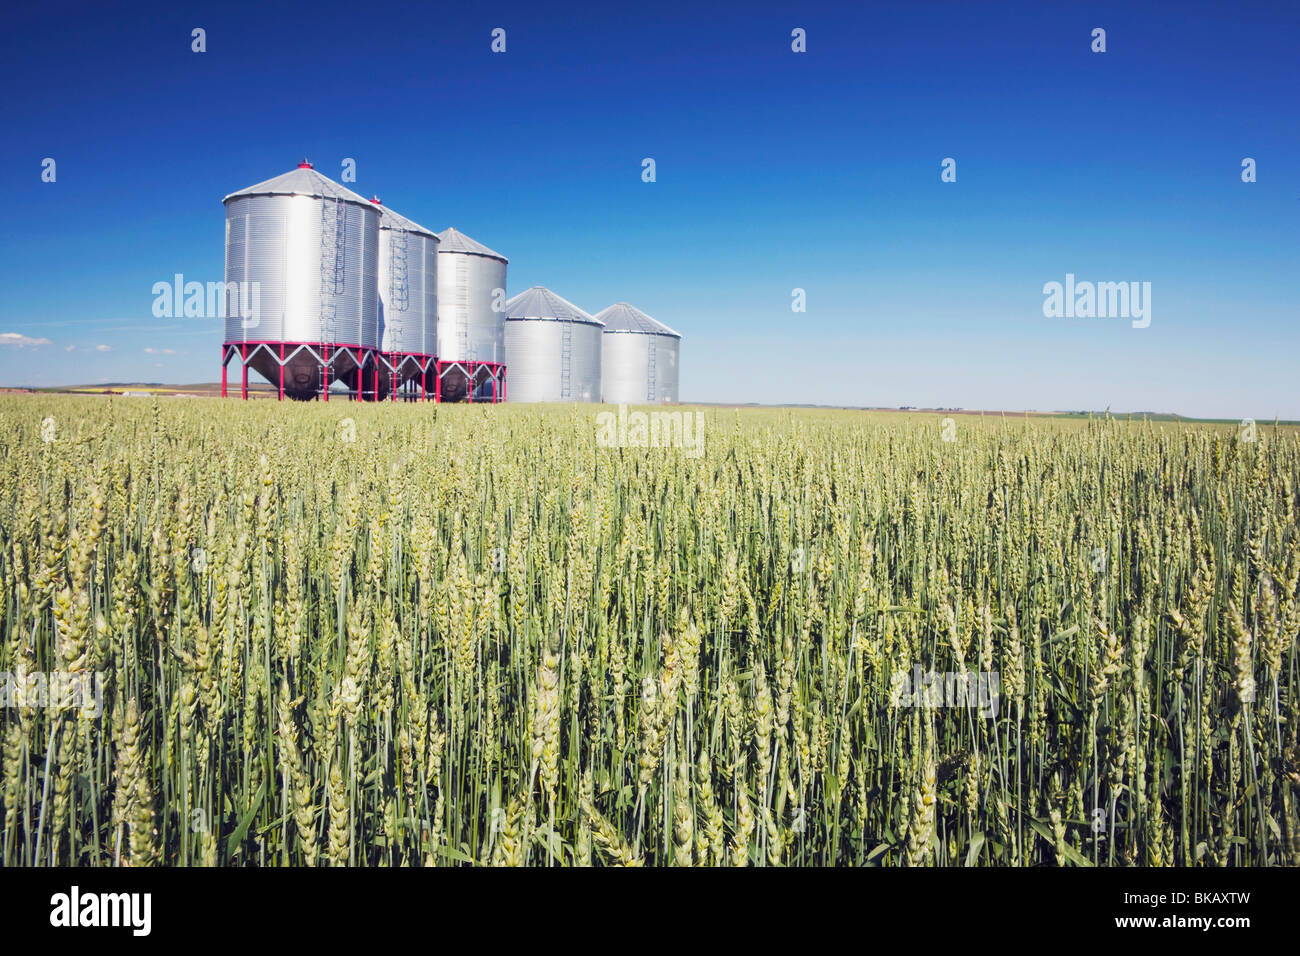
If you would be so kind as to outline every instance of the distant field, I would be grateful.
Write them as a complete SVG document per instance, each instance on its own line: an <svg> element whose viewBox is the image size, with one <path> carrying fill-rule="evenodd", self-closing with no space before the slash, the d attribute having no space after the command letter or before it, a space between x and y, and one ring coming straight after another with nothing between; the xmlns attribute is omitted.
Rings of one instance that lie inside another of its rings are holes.
<svg viewBox="0 0 1300 956"><path fill-rule="evenodd" d="M130 394L145 394L160 397L193 397L220 398L220 383L202 383L189 385L135 384L109 384L69 386L36 390L42 394L79 394L104 396ZM250 398L276 397L277 391L264 383L249 383ZM233 394L238 397L237 383Z"/></svg>
<svg viewBox="0 0 1300 956"><path fill-rule="evenodd" d="M0 397L0 669L9 706L0 707L0 861L5 865L613 865L1204 866L1300 864L1300 433L1293 428L844 410L683 408L700 446L641 447L632 428L600 439L608 407L123 401L43 394ZM79 699L49 687L97 688Z"/></svg>
<svg viewBox="0 0 1300 956"><path fill-rule="evenodd" d="M161 397L220 397L220 382L187 385L137 384L113 384L65 386L39 389L12 389L8 391L34 393L117 395L132 393L145 393ZM1105 418L1106 412L1050 411L1014 411L967 409L925 409L909 407L891 408L862 407L843 410L879 412L892 414L989 417L1008 418L1053 418L1074 419ZM1190 418L1170 413L1137 412L1114 415L1116 419L1139 421L1233 424L1236 420ZM836 410L831 406L704 403L700 408L739 408L760 410L764 408L784 408L818 410ZM249 398L275 398L278 390L252 376L249 385ZM1290 420L1270 421L1266 423L1296 427L1300 422ZM232 384L228 389L228 397L238 399L238 384Z"/></svg>

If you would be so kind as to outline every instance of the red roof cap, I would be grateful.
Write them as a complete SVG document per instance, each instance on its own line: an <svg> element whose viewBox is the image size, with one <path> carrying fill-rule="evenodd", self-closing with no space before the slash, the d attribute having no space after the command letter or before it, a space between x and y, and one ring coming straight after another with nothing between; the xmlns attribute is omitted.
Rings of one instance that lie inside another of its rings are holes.
<svg viewBox="0 0 1300 956"><path fill-rule="evenodd" d="M313 168L312 164L305 158L298 164L298 168L303 169L309 169Z"/></svg>

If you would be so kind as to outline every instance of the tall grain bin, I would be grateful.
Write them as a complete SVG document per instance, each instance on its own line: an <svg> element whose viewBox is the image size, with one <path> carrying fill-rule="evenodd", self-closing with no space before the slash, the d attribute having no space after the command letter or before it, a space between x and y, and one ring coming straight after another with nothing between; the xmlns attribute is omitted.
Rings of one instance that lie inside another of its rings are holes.
<svg viewBox="0 0 1300 956"><path fill-rule="evenodd" d="M510 401L529 402L578 401L599 402L601 393L601 374L602 322L544 287L535 286L506 302L504 329L505 362L508 368Z"/></svg>
<svg viewBox="0 0 1300 956"><path fill-rule="evenodd" d="M594 316L605 325L602 335L602 400L607 403L650 404L674 403L678 401L678 363L681 335L624 301L610 306Z"/></svg>
<svg viewBox="0 0 1300 956"><path fill-rule="evenodd" d="M339 380L355 387L361 363L379 345L377 272L380 212L370 202L319 173L304 160L297 169L226 196L226 265L225 360L233 346L246 363L276 385L283 366L285 394L305 398L322 392L328 367L330 383ZM250 284L255 290L256 314L245 314Z"/></svg>
<svg viewBox="0 0 1300 956"><path fill-rule="evenodd" d="M493 309L494 302L504 304L508 259L451 227L439 233L439 257L437 270L438 322L438 359L444 362L482 361L499 363L504 361L502 312Z"/></svg>
<svg viewBox="0 0 1300 956"><path fill-rule="evenodd" d="M380 210L378 271L380 368L382 381L381 392L387 392L402 383L416 379L427 367L437 348L438 304L437 295L438 237L433 231L406 218L372 198L371 202Z"/></svg>

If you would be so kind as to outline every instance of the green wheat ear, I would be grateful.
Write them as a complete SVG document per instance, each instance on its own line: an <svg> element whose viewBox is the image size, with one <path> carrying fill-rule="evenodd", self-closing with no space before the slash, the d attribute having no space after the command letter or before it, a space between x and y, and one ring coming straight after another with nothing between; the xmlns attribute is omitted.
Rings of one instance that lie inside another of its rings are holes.
<svg viewBox="0 0 1300 956"><path fill-rule="evenodd" d="M443 406L201 401L105 402L89 397L0 395L0 610L0 862L4 865L935 865L1300 865L1300 661L1300 435L1277 423L1247 441L1236 426L1012 416L963 417L957 443L935 438L933 415L778 409L705 410L704 453L598 446L593 416L579 407ZM957 700L903 702L898 690L916 674L974 679L996 675L996 716ZM64 676L98 687L102 708L72 700ZM353 419L357 441L338 440L342 417ZM58 441L44 441L41 422L53 417Z"/></svg>

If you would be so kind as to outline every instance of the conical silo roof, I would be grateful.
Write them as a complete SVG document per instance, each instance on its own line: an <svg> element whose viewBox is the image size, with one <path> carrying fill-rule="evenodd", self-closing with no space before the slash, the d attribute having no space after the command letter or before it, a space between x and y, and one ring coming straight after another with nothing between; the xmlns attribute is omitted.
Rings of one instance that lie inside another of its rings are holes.
<svg viewBox="0 0 1300 956"><path fill-rule="evenodd" d="M595 315L595 318L604 324L606 333L622 332L663 335L681 339L680 334L645 313L625 302L620 302L608 307Z"/></svg>
<svg viewBox="0 0 1300 956"><path fill-rule="evenodd" d="M398 230L425 235L439 241L436 233L385 206L377 198L373 198L369 201L381 212L380 229Z"/></svg>
<svg viewBox="0 0 1300 956"><path fill-rule="evenodd" d="M449 227L436 235L440 241L439 252L446 253L457 253L479 255L499 260L508 263L508 259L500 254L453 228Z"/></svg>
<svg viewBox="0 0 1300 956"><path fill-rule="evenodd" d="M602 322L577 306L542 286L535 286L511 298L505 305L504 316L507 320L545 320L574 322L604 326Z"/></svg>
<svg viewBox="0 0 1300 956"><path fill-rule="evenodd" d="M223 202L239 197L251 196L295 195L341 200L367 206L371 205L362 197L318 172L305 161L295 169L273 178L227 195Z"/></svg>

